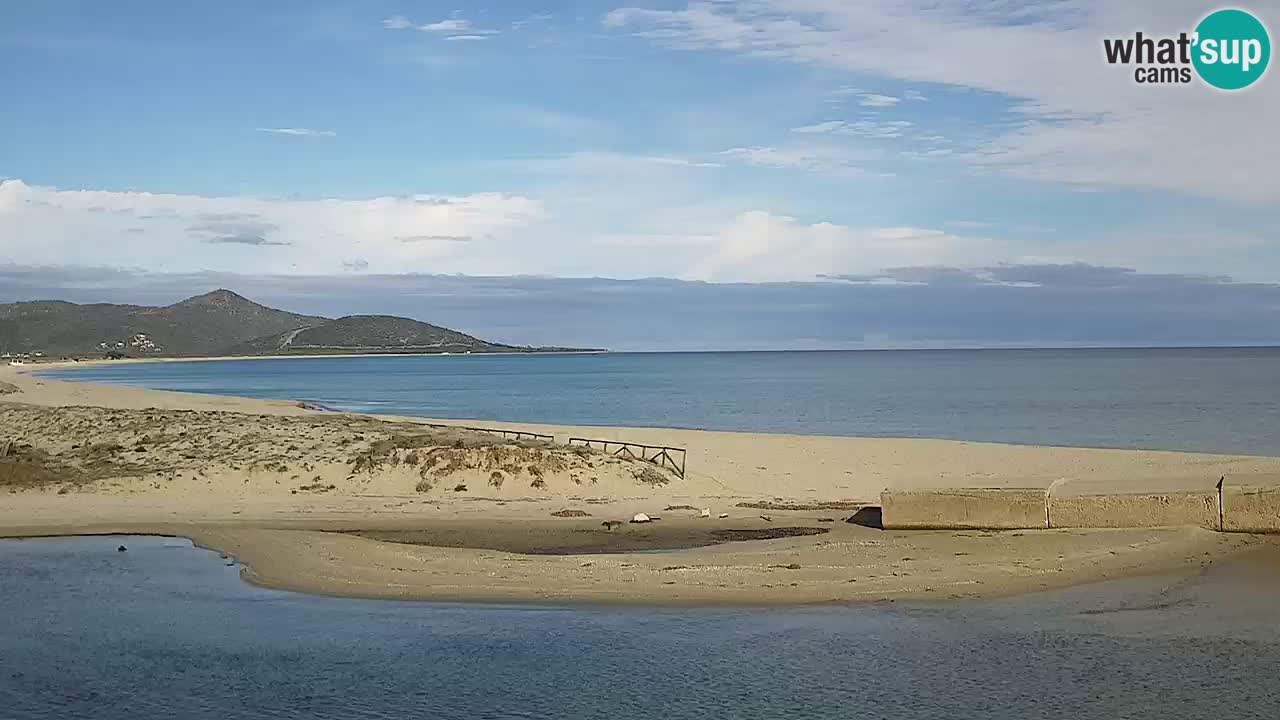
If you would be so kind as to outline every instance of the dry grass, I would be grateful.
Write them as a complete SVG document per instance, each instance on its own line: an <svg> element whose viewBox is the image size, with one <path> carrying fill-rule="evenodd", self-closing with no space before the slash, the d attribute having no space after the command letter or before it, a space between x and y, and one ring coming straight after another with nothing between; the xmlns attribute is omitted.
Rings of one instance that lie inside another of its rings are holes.
<svg viewBox="0 0 1280 720"><path fill-rule="evenodd" d="M115 443L100 443L71 449L62 453L51 453L45 449L22 443L0 442L0 449L8 448L4 457L0 457L0 487L21 488L33 488L57 483L82 484L105 478L145 474L150 471L147 464L133 461L124 455L132 452Z"/></svg>
<svg viewBox="0 0 1280 720"><path fill-rule="evenodd" d="M671 480L669 475L656 466L646 464L631 469L632 473L637 481L652 486L662 486L668 484Z"/></svg>
<svg viewBox="0 0 1280 720"><path fill-rule="evenodd" d="M351 474L372 474L385 468L402 466L414 468L421 480L417 485L418 492L427 492L439 486L442 480L466 471L487 472L487 485L499 490L508 478L529 477L531 488L546 489L546 478L589 468L591 454L537 443L511 442L483 435L459 438L453 433L425 433L416 435L397 435L373 443L367 448L350 456Z"/></svg>
<svg viewBox="0 0 1280 720"><path fill-rule="evenodd" d="M630 473L642 482L656 486L671 482L667 474L640 460L614 458L584 447L563 447L535 441L513 441L487 433L341 415L292 417L211 411L113 409L89 407L43 407L0 402L0 444L20 449L0 461L0 486L28 488L59 484L78 485L116 479L176 477L226 471L309 477L322 468L345 466L352 479L392 473L421 492L452 488L465 482L500 489L513 480L541 490L561 482L577 485L596 484L600 471Z"/></svg>
<svg viewBox="0 0 1280 720"><path fill-rule="evenodd" d="M0 458L0 487L19 488L37 487L67 479L61 469L51 466L47 453L27 447L11 449L8 455Z"/></svg>
<svg viewBox="0 0 1280 720"><path fill-rule="evenodd" d="M403 465L416 468L420 477L442 479L466 470L490 471L490 484L500 488L506 474L516 476L527 473L534 477L564 472L583 456L564 449L533 443L507 441L481 433L460 434L456 431L433 431L409 435L396 435L372 442L369 446L351 455L349 462L352 474L369 474Z"/></svg>

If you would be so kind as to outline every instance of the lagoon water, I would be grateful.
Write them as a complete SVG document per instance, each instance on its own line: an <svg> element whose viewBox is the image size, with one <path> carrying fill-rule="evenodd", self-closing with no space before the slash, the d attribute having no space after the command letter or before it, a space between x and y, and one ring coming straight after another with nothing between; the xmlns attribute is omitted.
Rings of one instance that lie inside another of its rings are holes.
<svg viewBox="0 0 1280 720"><path fill-rule="evenodd" d="M1224 568L1225 577L1130 580L1000 601L762 610L726 609L672 610L609 608L457 605L350 600L307 596L252 587L239 581L238 568L183 540L133 537L0 541L0 717L7 720L199 718L826 718L1280 718L1280 615L1273 582L1251 587L1255 568Z"/></svg>
<svg viewBox="0 0 1280 720"><path fill-rule="evenodd" d="M923 437L1056 445L1158 449L1280 455L1280 348L1249 349L1029 350L715 353L628 353L595 355L415 356L347 358L311 358L110 365L45 373L50 377L262 398L305 400L344 410L426 417L588 425L654 426L701 429L883 437Z"/></svg>

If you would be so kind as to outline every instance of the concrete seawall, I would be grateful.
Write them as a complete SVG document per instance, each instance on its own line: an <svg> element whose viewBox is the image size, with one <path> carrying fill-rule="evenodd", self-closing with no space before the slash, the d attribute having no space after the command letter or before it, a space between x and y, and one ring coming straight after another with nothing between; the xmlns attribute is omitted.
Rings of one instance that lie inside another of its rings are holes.
<svg viewBox="0 0 1280 720"><path fill-rule="evenodd" d="M951 488L900 490L887 489L881 494L882 520L884 529L1028 529L1061 528L1122 528L1192 526L1229 532L1280 533L1280 479L1249 478L1247 484L1234 482L1229 478L1207 478L1189 489L1187 482L1166 483L1172 487L1161 488L1159 479L1135 481L1122 491L1106 491L1089 482L1060 479L1043 488Z"/></svg>
<svg viewBox="0 0 1280 720"><path fill-rule="evenodd" d="M886 491L881 495L882 522L885 529L1001 529L1046 528L1046 490L1042 488L1023 488L993 489L976 488L972 489L957 489Z"/></svg>
<svg viewBox="0 0 1280 720"><path fill-rule="evenodd" d="M1134 493L1103 495L1048 495L1047 507L1050 528L1120 528L1176 526L1193 526L1219 530L1219 515L1217 489L1206 492Z"/></svg>
<svg viewBox="0 0 1280 720"><path fill-rule="evenodd" d="M1271 533L1280 532L1280 485L1263 486L1253 485L1224 485L1222 490L1223 530L1230 532L1254 532Z"/></svg>

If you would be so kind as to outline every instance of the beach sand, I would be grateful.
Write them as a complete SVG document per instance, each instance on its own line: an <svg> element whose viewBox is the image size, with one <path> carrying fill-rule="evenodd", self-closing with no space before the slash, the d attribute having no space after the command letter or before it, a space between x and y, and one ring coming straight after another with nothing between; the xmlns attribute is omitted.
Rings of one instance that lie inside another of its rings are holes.
<svg viewBox="0 0 1280 720"><path fill-rule="evenodd" d="M33 377L26 368L0 367L0 381L18 389L0 396L0 450L8 440L13 454L0 467L0 536L120 533L181 535L242 560L246 580L275 587L336 595L447 600L594 602L661 604L774 604L865 601L910 597L976 597L1025 592L1135 573L1191 572L1245 547L1272 544L1267 537L1182 528L1002 532L884 531L847 522L861 506L877 504L881 490L946 487L1046 487L1067 478L1118 493L1150 486L1202 488L1221 474L1262 478L1280 475L1280 459L1138 451L1054 448L927 440L841 438L634 428L537 426L471 421L460 424L523 429L555 435L623 440L688 449L685 478L640 461L551 445L513 443L491 434L424 427L421 421L320 412L291 403L62 382ZM640 511L661 520L640 525L624 522Z"/></svg>

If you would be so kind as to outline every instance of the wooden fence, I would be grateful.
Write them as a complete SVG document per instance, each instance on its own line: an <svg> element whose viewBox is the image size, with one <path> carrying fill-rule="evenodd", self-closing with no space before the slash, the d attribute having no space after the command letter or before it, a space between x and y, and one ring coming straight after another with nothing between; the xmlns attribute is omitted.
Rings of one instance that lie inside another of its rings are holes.
<svg viewBox="0 0 1280 720"><path fill-rule="evenodd" d="M608 440L570 437L567 442L571 446L581 446L600 449L604 452L617 456L643 460L670 469L682 480L685 476L687 450L681 448Z"/></svg>
<svg viewBox="0 0 1280 720"><path fill-rule="evenodd" d="M687 449L667 446L661 446L627 442L576 437L569 437L567 446L577 446L599 449L605 453L649 462L668 469L682 479L685 477ZM488 433L518 440L532 440L555 444L555 435L507 429L432 423L422 423L426 426L439 429L450 429Z"/></svg>
<svg viewBox="0 0 1280 720"><path fill-rule="evenodd" d="M513 438L521 441L526 439L554 443L554 435L507 429L428 423L422 423L430 427L440 429L453 429L494 434L506 438Z"/></svg>

